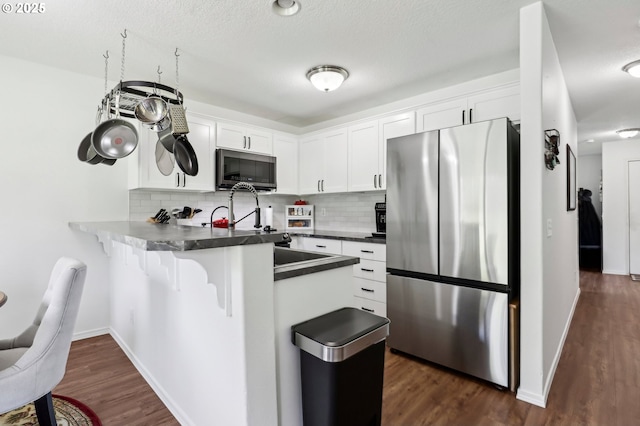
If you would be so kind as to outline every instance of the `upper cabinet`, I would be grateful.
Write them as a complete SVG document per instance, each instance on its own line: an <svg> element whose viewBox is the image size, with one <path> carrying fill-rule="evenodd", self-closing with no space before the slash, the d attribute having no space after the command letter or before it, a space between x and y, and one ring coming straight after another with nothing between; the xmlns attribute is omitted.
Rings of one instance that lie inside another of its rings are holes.
<svg viewBox="0 0 640 426"><path fill-rule="evenodd" d="M446 100L428 105L417 110L417 132L421 132L445 128L504 117L516 122L520 121L520 101L519 84L511 84L469 96Z"/></svg>
<svg viewBox="0 0 640 426"><path fill-rule="evenodd" d="M387 160L386 156L387 152L387 140L392 138L404 136L416 133L416 115L414 111L403 113L383 118L379 120L379 168L382 175L381 186L377 189L386 189L386 174Z"/></svg>
<svg viewBox="0 0 640 426"><path fill-rule="evenodd" d="M265 154L272 155L273 151L273 136L271 132L266 131L234 124L219 122L217 128L217 139L216 143L217 147L239 150L247 150Z"/></svg>
<svg viewBox="0 0 640 426"><path fill-rule="evenodd" d="M349 176L348 191L365 191L386 189L386 152L387 140L390 138L403 136L415 133L415 113L411 111L356 125L349 127L349 164L348 168Z"/></svg>
<svg viewBox="0 0 640 426"><path fill-rule="evenodd" d="M158 134L140 125L138 130L139 134L138 148L134 152L132 161L129 161L129 189L163 189L197 191L214 191L214 154L215 150L214 139L216 125L214 121L206 117L187 112L187 120L190 132L186 135L195 152L198 162L199 170L196 176L187 175L179 169L178 164L174 165L173 172L166 176L159 171L156 160L156 150L158 142Z"/></svg>
<svg viewBox="0 0 640 426"><path fill-rule="evenodd" d="M362 191L380 189L382 188L382 176L383 172L380 167L381 163L380 158L378 121L374 120L366 123L350 126L348 130L349 163L348 164L348 191Z"/></svg>
<svg viewBox="0 0 640 426"><path fill-rule="evenodd" d="M299 190L301 194L342 192L346 192L348 187L348 133L346 127L310 137L301 140L299 146Z"/></svg>
<svg viewBox="0 0 640 426"><path fill-rule="evenodd" d="M297 138L275 134L273 141L273 154L277 159L276 167L277 173L277 188L275 192L279 194L287 194L298 195L298 142Z"/></svg>

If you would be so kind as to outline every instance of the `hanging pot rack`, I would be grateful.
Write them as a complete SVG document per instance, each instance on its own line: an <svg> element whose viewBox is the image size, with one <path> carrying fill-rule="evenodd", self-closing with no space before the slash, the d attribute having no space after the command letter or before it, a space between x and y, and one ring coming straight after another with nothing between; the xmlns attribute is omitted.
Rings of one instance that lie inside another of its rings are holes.
<svg viewBox="0 0 640 426"><path fill-rule="evenodd" d="M119 103L119 112L122 117L135 118L134 111L137 104L142 100L151 96L156 96L161 98L170 104L177 105L181 105L184 101L184 97L182 93L171 87L157 82L143 81L120 81L104 98L101 105L108 106L111 114L116 114L116 105L115 103L116 95L119 91L120 96Z"/></svg>

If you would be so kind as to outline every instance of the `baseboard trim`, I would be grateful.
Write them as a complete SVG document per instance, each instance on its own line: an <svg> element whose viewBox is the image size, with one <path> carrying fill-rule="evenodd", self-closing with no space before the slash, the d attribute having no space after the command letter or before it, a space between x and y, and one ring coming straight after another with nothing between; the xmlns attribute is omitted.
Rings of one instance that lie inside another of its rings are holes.
<svg viewBox="0 0 640 426"><path fill-rule="evenodd" d="M602 272L603 274L620 275L628 275L630 274L626 271L623 271L607 269L603 269Z"/></svg>
<svg viewBox="0 0 640 426"><path fill-rule="evenodd" d="M569 316L564 328L560 343L558 346L554 359L543 390L544 394L545 406L549 394L553 379L555 375L558 364L561 357L562 353L565 343L575 311L581 292L580 287L577 290Z"/></svg>
<svg viewBox="0 0 640 426"><path fill-rule="evenodd" d="M578 287L571 310L564 328L560 343L558 346L549 374L547 376L542 393L533 392L520 388L517 390L516 397L519 400L544 408L546 407L547 401L552 383L565 343L581 292Z"/></svg>
<svg viewBox="0 0 640 426"><path fill-rule="evenodd" d="M120 347L138 371L167 408L181 425L195 425L188 416L169 395L160 384L156 381L154 377L143 365L140 361L133 353L116 331L110 328L109 333Z"/></svg>
<svg viewBox="0 0 640 426"><path fill-rule="evenodd" d="M517 391L516 398L519 400L538 406L544 408L546 407L546 399L544 395L538 393L532 392L519 388Z"/></svg>
<svg viewBox="0 0 640 426"><path fill-rule="evenodd" d="M72 341L82 340L107 334L109 334L110 330L109 328L101 328L97 329L79 332L74 334L72 338Z"/></svg>

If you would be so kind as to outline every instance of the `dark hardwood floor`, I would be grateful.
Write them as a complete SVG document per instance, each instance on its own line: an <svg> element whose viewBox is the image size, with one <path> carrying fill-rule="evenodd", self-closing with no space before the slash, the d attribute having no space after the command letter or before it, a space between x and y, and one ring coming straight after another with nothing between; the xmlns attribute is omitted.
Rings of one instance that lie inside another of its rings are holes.
<svg viewBox="0 0 640 426"><path fill-rule="evenodd" d="M581 272L581 294L545 410L515 399L514 394L496 389L491 385L404 355L386 353L383 401L383 425L608 425L640 425L640 283L623 276L603 275L593 272ZM178 424L109 335L73 342L65 380L53 391L83 401L99 415L105 425L173 425Z"/></svg>

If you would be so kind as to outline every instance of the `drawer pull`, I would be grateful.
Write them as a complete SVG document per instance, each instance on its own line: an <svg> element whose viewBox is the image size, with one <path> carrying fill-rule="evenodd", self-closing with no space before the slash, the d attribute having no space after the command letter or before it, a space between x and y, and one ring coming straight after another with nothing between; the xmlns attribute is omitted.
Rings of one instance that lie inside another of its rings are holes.
<svg viewBox="0 0 640 426"><path fill-rule="evenodd" d="M362 310L373 313L376 312L372 309L369 309L364 307L361 307Z"/></svg>
<svg viewBox="0 0 640 426"><path fill-rule="evenodd" d="M326 248L326 245L316 245L316 247L321 248Z"/></svg>
<svg viewBox="0 0 640 426"><path fill-rule="evenodd" d="M367 253L372 254L375 252L372 250L359 250L363 253Z"/></svg>
<svg viewBox="0 0 640 426"><path fill-rule="evenodd" d="M373 269L363 268L359 268L363 271L368 272L374 272L374 270Z"/></svg>
<svg viewBox="0 0 640 426"><path fill-rule="evenodd" d="M373 289L361 288L361 290L367 292L374 293L374 290Z"/></svg>

